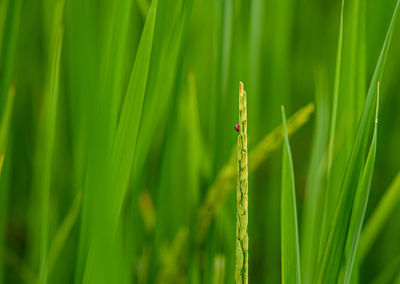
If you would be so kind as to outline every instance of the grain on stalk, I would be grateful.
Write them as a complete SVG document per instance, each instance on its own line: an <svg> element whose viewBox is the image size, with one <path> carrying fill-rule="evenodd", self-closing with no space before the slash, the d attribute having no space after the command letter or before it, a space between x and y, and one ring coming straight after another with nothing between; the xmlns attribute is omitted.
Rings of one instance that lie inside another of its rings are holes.
<svg viewBox="0 0 400 284"><path fill-rule="evenodd" d="M248 283L248 234L247 230L248 220L248 160L247 137L247 108L246 93L244 90L244 86L242 82L240 82L239 89L239 124L238 147L238 164L237 187L237 209L236 232L236 253L235 276L236 283Z"/></svg>

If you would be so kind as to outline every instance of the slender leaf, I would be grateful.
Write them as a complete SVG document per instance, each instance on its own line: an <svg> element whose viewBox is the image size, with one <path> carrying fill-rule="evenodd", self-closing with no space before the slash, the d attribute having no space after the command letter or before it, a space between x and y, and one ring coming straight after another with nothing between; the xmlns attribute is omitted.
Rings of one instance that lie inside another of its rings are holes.
<svg viewBox="0 0 400 284"><path fill-rule="evenodd" d="M60 227L57 232L49 248L47 268L49 276L51 274L54 264L56 263L59 257L61 251L64 247L66 241L69 236L74 225L75 224L80 211L81 204L82 198L82 191L80 191L75 198L68 213Z"/></svg>
<svg viewBox="0 0 400 284"><path fill-rule="evenodd" d="M122 106L121 113L110 153L106 155L107 162L102 165L103 169L100 169L105 176L103 180L105 184L99 185L104 189L102 197L97 196L94 210L94 214L98 214L102 213L104 218L101 222L95 220L94 227L91 231L93 240L90 248L85 270L84 278L84 282L99 281L107 283L114 281L118 281L113 277L122 277L117 270L122 268L116 263L122 263L122 259L113 260L114 257L121 257L118 244L115 239L122 205L129 179L136 142L138 132L141 119L143 102L146 91L148 73L151 55L156 15L157 1L153 1L148 14L138 49L135 62L132 70L125 97ZM89 184L89 189L94 194L96 189L94 185ZM100 178L93 173L92 180ZM107 207L107 212L102 211ZM98 218L94 215L90 218Z"/></svg>
<svg viewBox="0 0 400 284"><path fill-rule="evenodd" d="M9 151L6 146L9 139L9 133L10 123L14 100L15 90L15 85L11 85L11 87L8 93L7 103L2 118L0 128L0 283L3 283L3 259L4 251L5 237L5 230L7 219L9 187L8 175L10 166L8 164L10 160L5 158ZM3 170L4 165L6 169Z"/></svg>
<svg viewBox="0 0 400 284"><path fill-rule="evenodd" d="M6 9L7 9L3 32L1 40L0 51L0 70L1 74L0 79L0 108L3 109L11 83L13 79L14 73L14 67L16 59L16 54L20 23L21 12L22 6L22 0L11 0L5 1Z"/></svg>
<svg viewBox="0 0 400 284"><path fill-rule="evenodd" d="M398 1L396 5L390 25L370 84L363 113L358 127L355 141L353 145L351 154L346 167L346 173L340 191L338 201L328 237L321 260L319 271L316 281L317 283L336 282L338 278L340 266L344 252L346 239L351 215L351 211L347 209L352 207L354 200L357 186L363 164L367 141L370 134L370 130L373 119L374 105L376 101L376 91L378 81L381 77L388 50L391 40L395 22L398 12L398 8L400 1Z"/></svg>
<svg viewBox="0 0 400 284"><path fill-rule="evenodd" d="M47 281L48 241L49 211L50 184L51 180L52 164L56 126L58 98L59 96L59 85L60 71L61 53L63 38L63 30L62 27L59 31L55 50L54 51L49 91L48 100L45 100L46 106L46 110L47 115L45 119L46 123L46 126L43 133L43 142L45 146L43 170L41 178L42 196L41 229L40 256L40 283L46 283Z"/></svg>
<svg viewBox="0 0 400 284"><path fill-rule="evenodd" d="M318 260L319 246L314 245L320 243L320 229L322 221L322 215L317 213L323 211L323 185L326 168L326 157L329 123L329 106L326 74L322 70L324 69L319 69L316 73L316 111L315 126L310 164L309 165L303 210L301 237L301 255L302 281L305 283L310 283Z"/></svg>
<svg viewBox="0 0 400 284"><path fill-rule="evenodd" d="M323 211L323 215L321 239L320 241L321 247L323 246L328 234L328 226L332 217L333 208L332 204L336 204L334 203L336 192L331 187L331 183L332 167L334 150L336 129L338 117L337 118L338 109L339 95L340 85L341 71L342 57L343 35L343 26L344 0L342 0L341 5L340 20L338 40L335 73L334 86L332 108L330 125L329 142L328 146L327 169L327 187L325 195L325 201Z"/></svg>
<svg viewBox="0 0 400 284"><path fill-rule="evenodd" d="M367 207L370 188L373 172L375 161L376 151L378 118L379 102L379 83L378 83L376 112L374 132L368 155L364 168L363 173L358 185L353 207L346 244L347 248L346 250L348 255L344 262L345 262L345 274L344 283L350 283L353 270L353 265L355 261L362 226L364 221L365 213Z"/></svg>
<svg viewBox="0 0 400 284"><path fill-rule="evenodd" d="M282 107L282 114L284 137L283 147L282 170L281 206L281 263L282 283L301 283L300 264L300 259L297 214L296 203L295 184L292 159L286 125L286 119L283 105Z"/></svg>

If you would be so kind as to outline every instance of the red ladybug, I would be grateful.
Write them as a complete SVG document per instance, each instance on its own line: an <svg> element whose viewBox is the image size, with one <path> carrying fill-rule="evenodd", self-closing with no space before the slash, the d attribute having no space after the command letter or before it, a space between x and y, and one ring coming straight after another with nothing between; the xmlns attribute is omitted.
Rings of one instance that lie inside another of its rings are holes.
<svg viewBox="0 0 400 284"><path fill-rule="evenodd" d="M235 127L235 129L238 133L239 131L239 124L236 124Z"/></svg>

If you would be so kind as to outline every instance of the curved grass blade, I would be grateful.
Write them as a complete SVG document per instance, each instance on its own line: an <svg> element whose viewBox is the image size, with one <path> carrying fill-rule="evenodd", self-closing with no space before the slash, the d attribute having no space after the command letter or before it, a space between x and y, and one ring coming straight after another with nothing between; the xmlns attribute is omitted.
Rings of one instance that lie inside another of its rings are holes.
<svg viewBox="0 0 400 284"><path fill-rule="evenodd" d="M320 229L322 221L322 215L317 213L323 211L323 181L325 176L326 166L326 154L328 137L329 121L329 110L328 91L326 73L320 68L316 73L316 107L315 130L313 139L311 159L308 171L307 180L304 199L301 236L301 271L303 283L311 283L315 268L318 260L319 246L314 244L320 244Z"/></svg>
<svg viewBox="0 0 400 284"><path fill-rule="evenodd" d="M7 143L9 137L9 130L12 110L14 101L15 89L15 85L11 85L8 95L6 106L2 118L0 128L0 283L2 283L3 277L3 261L5 238L5 229L7 220L9 185L8 178L10 165L7 158L5 163L6 149ZM3 171L4 161L5 162L4 174Z"/></svg>
<svg viewBox="0 0 400 284"><path fill-rule="evenodd" d="M173 19L171 24L169 15L167 15L168 26L172 25L171 33L166 26L160 26L165 23L160 20L160 24L156 26L161 28L156 30L155 38L159 40L158 36L166 41L159 45L156 51L159 60L149 72L149 78L153 83L149 85L143 108L143 113L134 157L133 164L132 179L134 183L137 182L142 172L144 162L148 154L153 137L156 132L158 123L165 113L169 106L175 79L177 77L178 65L182 57L180 52L185 41L191 17L193 1L183 1L180 5L180 16ZM161 52L159 49L162 47Z"/></svg>
<svg viewBox="0 0 400 284"><path fill-rule="evenodd" d="M79 191L75 198L71 207L68 212L68 213L59 229L58 230L50 246L49 250L47 267L48 275L51 275L52 270L59 256L61 251L63 248L68 237L69 236L74 225L75 224L79 214L82 201L82 191Z"/></svg>
<svg viewBox="0 0 400 284"><path fill-rule="evenodd" d="M3 166L5 153L8 139L9 139L9 132L11 116L14 103L15 92L16 88L14 84L12 84L8 93L6 106L4 111L2 117L0 128L0 151L1 155L0 160L0 180Z"/></svg>
<svg viewBox="0 0 400 284"><path fill-rule="evenodd" d="M379 58L371 81L367 96L365 105L357 131L350 157L346 166L346 171L340 191L338 200L335 212L321 260L318 275L316 281L318 283L329 283L337 281L341 264L345 249L345 244L351 216L351 210L354 200L357 186L363 166L364 156L371 127L376 99L377 84L382 74L392 36L395 23L398 13L398 8L400 1L397 2L393 15Z"/></svg>
<svg viewBox="0 0 400 284"><path fill-rule="evenodd" d="M43 134L43 141L45 144L44 160L42 176L40 177L42 190L42 198L41 205L42 205L41 220L40 257L40 273L39 277L41 283L47 283L48 243L48 225L49 215L48 204L50 193L51 170L52 166L52 159L53 155L56 126L57 110L59 91L60 63L61 61L61 52L63 40L63 29L60 27L57 37L52 66L50 86L50 92L46 102L46 111L47 115L45 119L45 128Z"/></svg>
<svg viewBox="0 0 400 284"><path fill-rule="evenodd" d="M361 179L358 186L354 202L347 240L347 248L346 250L348 255L345 261L345 274L344 283L350 283L352 275L353 267L356 256L356 253L358 249L359 240L362 227L368 202L368 200L375 161L376 153L377 133L379 102L379 84L378 82L377 97L377 101L375 123L373 136L367 159Z"/></svg>
<svg viewBox="0 0 400 284"><path fill-rule="evenodd" d="M7 8L6 19L4 24L4 28L1 40L0 51L0 109L3 109L12 80L16 58L17 43L18 39L21 14L22 6L22 0L11 0L6 2L5 4Z"/></svg>
<svg viewBox="0 0 400 284"><path fill-rule="evenodd" d="M148 14L136 58L134 66L132 70L124 101L123 102L120 118L113 147L111 166L111 170L115 173L112 177L112 187L121 191L116 194L117 198L116 208L119 215L120 210L129 179L129 175L131 171L133 158L137 141L140 123L141 123L143 104L145 95L153 41L154 30L156 19L157 1L153 1Z"/></svg>
<svg viewBox="0 0 400 284"><path fill-rule="evenodd" d="M340 21L338 40L337 52L336 59L335 76L334 83L333 100L331 117L329 139L328 146L327 169L327 187L325 195L325 201L324 205L322 226L321 241L321 246L323 246L326 239L327 238L329 221L331 220L334 209L334 200L336 200L336 194L331 188L331 177L335 139L337 120L338 106L340 85L342 57L343 37L344 0L342 0L341 6Z"/></svg>
<svg viewBox="0 0 400 284"><path fill-rule="evenodd" d="M141 122L143 103L146 92L147 81L153 44L154 30L156 19L157 1L153 1L149 10L145 25L142 34L123 103L120 117L112 147L106 158L108 163L104 163L101 169L106 176L101 178L105 184L101 184L104 194L96 196L94 211L95 214L102 214L103 221L99 222L92 220L95 224L91 230L92 241L89 249L89 253L83 278L85 283L104 281L107 283L114 282L119 282L114 277L123 277L118 271L122 271L122 253L120 243L116 240L120 214L131 170L133 157L138 134L139 126ZM93 193L97 189L94 182L87 188ZM100 179L96 176L90 176L93 180ZM91 218L98 219L94 214ZM102 210L107 207L106 211Z"/></svg>
<svg viewBox="0 0 400 284"><path fill-rule="evenodd" d="M103 60L102 69L101 91L105 94L113 94L109 107L110 109L110 120L108 122L113 132L115 128L118 120L118 115L124 95L124 89L125 71L124 67L128 37L129 27L129 22L131 18L132 6L133 0L127 0L125 1L116 1L110 5L110 9L112 10L110 22L108 29L109 31L102 60Z"/></svg>
<svg viewBox="0 0 400 284"><path fill-rule="evenodd" d="M342 0L341 8L340 21L338 41L336 60L335 75L334 83L333 100L333 105L330 130L328 157L328 169L327 171L329 179L329 176L332 164L334 147L335 133L337 121L337 113L339 93L340 85L341 67L342 57L343 35L343 14L344 0Z"/></svg>
<svg viewBox="0 0 400 284"><path fill-rule="evenodd" d="M288 137L286 126L286 119L283 105L282 107L282 114L284 137L283 145L282 172L281 204L281 263L282 283L301 283L300 264L300 259L297 215L295 191L295 184L292 160L291 152Z"/></svg>

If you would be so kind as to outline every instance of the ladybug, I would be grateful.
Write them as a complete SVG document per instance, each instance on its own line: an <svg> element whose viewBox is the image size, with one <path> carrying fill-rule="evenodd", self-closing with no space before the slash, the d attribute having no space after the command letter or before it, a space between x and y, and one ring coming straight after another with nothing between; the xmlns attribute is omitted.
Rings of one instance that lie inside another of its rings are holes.
<svg viewBox="0 0 400 284"><path fill-rule="evenodd" d="M235 127L235 129L238 133L239 131L239 124L236 124Z"/></svg>

